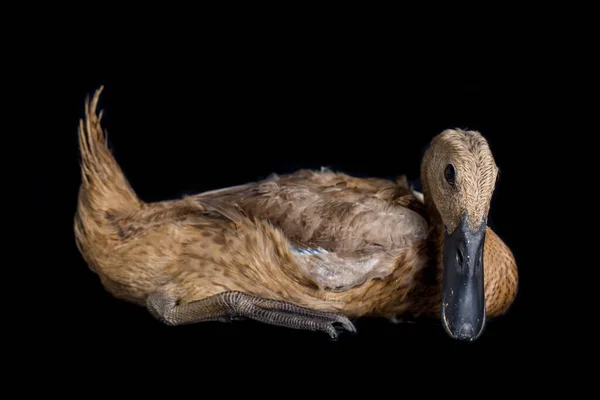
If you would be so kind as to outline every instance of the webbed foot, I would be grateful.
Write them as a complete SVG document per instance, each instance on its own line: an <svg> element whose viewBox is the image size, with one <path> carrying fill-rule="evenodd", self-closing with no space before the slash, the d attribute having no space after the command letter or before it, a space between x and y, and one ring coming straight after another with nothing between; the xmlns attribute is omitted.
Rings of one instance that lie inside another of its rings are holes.
<svg viewBox="0 0 600 400"><path fill-rule="evenodd" d="M186 304L178 304L178 300L167 292L159 290L148 297L147 304L149 311L158 319L169 325L181 325L207 321L232 321L246 318L273 325L302 330L319 331L327 333L331 339L336 340L339 336L340 331L356 332L356 328L348 318L340 314L315 310L303 307L287 302L262 298L241 292L233 291L222 293Z"/></svg>

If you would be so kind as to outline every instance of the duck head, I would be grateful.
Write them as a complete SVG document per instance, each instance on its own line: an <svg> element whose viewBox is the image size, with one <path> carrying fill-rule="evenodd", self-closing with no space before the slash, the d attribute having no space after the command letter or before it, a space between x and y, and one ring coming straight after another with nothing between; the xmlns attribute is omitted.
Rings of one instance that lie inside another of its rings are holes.
<svg viewBox="0 0 600 400"><path fill-rule="evenodd" d="M487 142L479 132L450 129L443 132L434 138L425 154L421 171L425 201L429 211L443 226L443 241L441 259L443 271L441 321L447 333L453 338L465 341L473 341L479 337L485 324L484 267L484 259L483 255L488 213L498 173L498 169Z"/></svg>

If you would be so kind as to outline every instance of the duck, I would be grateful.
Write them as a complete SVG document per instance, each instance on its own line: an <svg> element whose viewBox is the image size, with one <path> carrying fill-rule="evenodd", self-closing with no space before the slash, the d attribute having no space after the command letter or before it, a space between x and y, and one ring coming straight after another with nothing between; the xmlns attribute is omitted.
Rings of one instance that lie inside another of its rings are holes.
<svg viewBox="0 0 600 400"><path fill-rule="evenodd" d="M357 177L323 168L319 170L302 169L285 175L274 174L262 180L161 201L145 202L136 194L108 146L108 139L101 123L103 112L97 110L102 87L85 100L84 115L79 122L78 132L81 178L74 220L75 245L89 269L99 277L100 283L113 297L144 307L155 319L172 327L212 321L224 322L248 319L285 328L325 332L335 341L341 332L357 332L354 321L361 317L376 317L395 322L435 319L452 339L471 342L481 336L487 320L507 313L518 293L518 270L513 252L486 223L499 171L487 141L477 130L447 129L433 137L421 163L422 192L415 191L404 175L395 180L373 177Z"/></svg>

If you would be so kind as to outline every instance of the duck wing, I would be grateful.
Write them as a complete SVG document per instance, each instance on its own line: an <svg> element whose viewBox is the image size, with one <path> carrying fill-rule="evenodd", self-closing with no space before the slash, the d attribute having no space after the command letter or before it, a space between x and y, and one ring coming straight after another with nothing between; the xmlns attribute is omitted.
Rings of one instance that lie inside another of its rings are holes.
<svg viewBox="0 0 600 400"><path fill-rule="evenodd" d="M247 216L268 220L284 232L290 243L290 249L301 267L310 275L321 288L329 290L346 290L371 279L384 277L393 271L395 258L417 241L427 239L428 226L420 202L404 180L397 182L376 178L358 178L327 170L319 171L302 170L292 174L280 176L274 175L262 181L200 194L195 198L206 200L210 199L238 206Z"/></svg>

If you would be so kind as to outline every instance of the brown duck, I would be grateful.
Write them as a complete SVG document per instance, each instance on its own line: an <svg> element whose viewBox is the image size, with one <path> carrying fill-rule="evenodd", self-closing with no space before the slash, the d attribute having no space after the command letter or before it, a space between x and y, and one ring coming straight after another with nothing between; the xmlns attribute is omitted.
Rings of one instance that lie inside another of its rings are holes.
<svg viewBox="0 0 600 400"><path fill-rule="evenodd" d="M104 287L115 297L147 307L150 313L168 325L176 325L246 318L291 328L326 332L335 339L339 328L355 331L350 319L366 316L384 317L394 321L421 318L440 318L448 334L460 340L474 340L481 334L486 318L504 314L515 299L518 283L517 267L511 251L486 224L487 217L498 171L486 140L476 131L446 130L434 138L423 159L421 170L423 194L413 191L403 178L396 182L374 178L362 179L326 170L320 172L304 170L285 176L272 176L266 180L167 201L148 203L138 199L111 153L96 110L102 87L87 104L79 129L82 179L74 225L77 246L88 265L99 277Z"/></svg>

